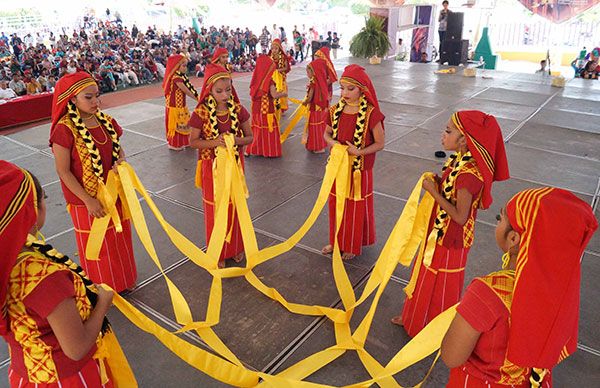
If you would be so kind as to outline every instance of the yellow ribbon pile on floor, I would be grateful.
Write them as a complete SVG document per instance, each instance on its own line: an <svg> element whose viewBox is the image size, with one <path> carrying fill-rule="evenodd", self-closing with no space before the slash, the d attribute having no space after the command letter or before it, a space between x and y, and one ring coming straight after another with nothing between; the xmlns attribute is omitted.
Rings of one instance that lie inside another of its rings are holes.
<svg viewBox="0 0 600 388"><path fill-rule="evenodd" d="M107 191L115 198L120 197L126 214L130 214L135 228L145 248L161 272L167 284L176 320L183 327L175 333L167 331L119 296L115 296L114 303L128 319L141 329L152 334L175 354L195 368L218 380L232 385L246 387L257 385L261 379L263 384L280 387L321 386L302 380L349 350L356 351L372 379L351 385L358 388L376 383L383 387L399 387L392 376L438 350L442 339L454 315L454 309L450 309L437 318L398 352L388 364L383 366L363 348L380 298L397 264L410 265L417 249L425 237L434 199L426 193L419 202L423 175L413 190L375 265L361 296L357 299L341 258L339 245L335 242L332 260L334 279L344 308L300 304L287 301L276 289L267 286L254 274L253 268L293 248L313 225L328 199L331 188L335 184L337 193L347 193L336 197L336 232L340 228L346 198L349 194L350 164L346 146L337 145L332 149L318 197L312 210L301 228L284 242L259 250L246 201L247 191L242 172L236 160L233 148L234 141L232 135L226 135L226 147L217 148L214 170L215 204L215 225L206 253L170 225L161 214L129 164L123 163L118 166L118 174L107 180ZM334 323L336 344L301 361L276 375L271 375L247 369L211 329L219 323L222 297L222 278L244 276L249 283L266 296L278 302L292 313L314 316L325 316ZM194 321L190 308L183 294L164 272L155 250L136 192L140 193L175 246L194 263L209 272L213 277L205 321ZM228 209L231 201L238 216L247 259L246 267L218 269L218 261L226 234ZM375 292L375 296L367 313L355 331L351 330L349 323L355 309ZM181 339L176 334L193 329L217 355L208 352ZM101 233L93 227L93 234L89 239L97 238ZM103 218L95 221L104 223Z"/></svg>

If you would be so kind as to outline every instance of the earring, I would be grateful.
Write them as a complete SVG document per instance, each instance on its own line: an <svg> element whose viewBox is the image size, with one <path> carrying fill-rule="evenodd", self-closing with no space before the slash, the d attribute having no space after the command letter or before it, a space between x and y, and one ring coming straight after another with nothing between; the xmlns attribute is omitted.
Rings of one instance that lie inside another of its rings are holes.
<svg viewBox="0 0 600 388"><path fill-rule="evenodd" d="M502 269L506 269L508 266L511 258L509 252L507 252L502 255Z"/></svg>

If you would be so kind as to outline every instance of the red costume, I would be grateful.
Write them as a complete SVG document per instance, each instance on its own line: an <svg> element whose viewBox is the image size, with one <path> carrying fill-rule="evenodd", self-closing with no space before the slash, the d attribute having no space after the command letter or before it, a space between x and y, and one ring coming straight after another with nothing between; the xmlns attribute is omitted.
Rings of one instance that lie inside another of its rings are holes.
<svg viewBox="0 0 600 388"><path fill-rule="evenodd" d="M229 53L227 49L222 47L217 47L214 51L210 63L222 66L231 74L233 73L233 69L230 63L226 63L225 65L220 64L220 57L223 55L227 55L229 59ZM240 103L238 95L233 85L233 80L232 83L232 94L236 102Z"/></svg>
<svg viewBox="0 0 600 388"><path fill-rule="evenodd" d="M62 77L56 85L53 101L52 123L50 137L50 145L55 143L69 150L71 155L70 162L70 171L90 196L96 197L99 178L104 183L116 160L115 149L121 149L118 140L122 133L122 129L115 120L101 112L97 113L99 127L85 128L99 153L102 173L101 178L95 175L94 159L86 146L86 141L68 111L69 100L90 85L95 85L95 81L86 72L79 72ZM81 265L92 280L97 283L106 283L118 292L132 287L136 284L137 272L133 251L130 222L122 217L120 201L116 205L122 220L122 232L117 232L111 219L97 260L87 260L86 247L93 220L85 205L61 180L62 188L69 212L73 221ZM111 134L111 128L115 134L114 139ZM106 120L101 120L102 115Z"/></svg>
<svg viewBox="0 0 600 388"><path fill-rule="evenodd" d="M277 46L279 50L276 54L271 48L269 55L272 59L275 64L275 67L283 79L282 89L277 91L282 91L287 93L287 84L286 80L287 76L291 69L290 62L290 58L287 52L284 50L280 39L274 39L271 45L271 47ZM287 97L283 97L278 99L281 111L288 111L288 104Z"/></svg>
<svg viewBox="0 0 600 388"><path fill-rule="evenodd" d="M546 187L522 192L514 196L507 205L506 212L511 227L520 234L521 241L515 270L503 270L472 281L456 311L476 330L481 333L473 352L465 364L451 370L448 387L531 387L530 377L534 368L542 387L551 387L551 369L575 351L577 347L580 275L580 258L598 224L589 205L568 191Z"/></svg>
<svg viewBox="0 0 600 388"><path fill-rule="evenodd" d="M39 201L33 179L29 173L5 161L0 161L0 189L3 194L0 198L0 244L3 250L3 258L0 262L0 297L3 313L0 319L0 333L9 344L11 360L8 375L10 387L113 387L111 371L107 355L96 354L98 347L94 344L87 354L77 361L70 359L64 352L47 318L64 300L73 299L82 322L88 319L93 308L83 279L61 262L51 260L27 242L29 232L37 221ZM122 358L118 363L123 370L129 367ZM106 374L102 375L100 368L101 362L106 368ZM99 333L97 344L103 343L103 336ZM58 253L52 253L53 257L58 257ZM103 377L110 379L103 383Z"/></svg>
<svg viewBox="0 0 600 388"><path fill-rule="evenodd" d="M279 123L275 114L275 109L274 100L271 95L270 91L271 85L275 85L272 79L273 74L276 69L275 64L269 56L263 55L259 55L250 85L250 96L252 100L251 106L252 118L252 129L254 136L253 142L247 149L248 154L270 157L280 157L282 153L280 138L280 134Z"/></svg>
<svg viewBox="0 0 600 388"><path fill-rule="evenodd" d="M492 182L508 179L508 168L501 130L495 118L480 111L459 111L452 116L454 123L466 138L469 152L464 155L454 155L446 162L441 179L440 191L452 204L456 205L458 189L466 189L472 196L469 215L464 225L459 225L436 204L433 209L427 234L438 233L437 241L431 263L414 263L410 286L405 289L407 295L402 312L402 323L408 334L413 337L435 317L459 301L464 282L464 271L469 250L473 242L475 221L478 207L486 209L492 203L491 190ZM418 265L418 272L414 269Z"/></svg>
<svg viewBox="0 0 600 388"><path fill-rule="evenodd" d="M330 101L332 98L332 93L333 89L332 87L333 83L337 81L338 79L334 66L330 58L330 51L328 47L324 46L315 52L315 57L321 59L325 60L327 64L327 71L329 99Z"/></svg>
<svg viewBox="0 0 600 388"><path fill-rule="evenodd" d="M166 136L169 146L174 149L181 149L189 146L189 137L190 131L187 125L189 120L190 116L187 106L186 95L180 88L179 85L184 85L194 93L195 91L184 74L179 71L180 66L186 59L183 55L177 54L169 57L167 63L164 79L162 84L166 101L165 112L165 116Z"/></svg>
<svg viewBox="0 0 600 388"><path fill-rule="evenodd" d="M224 67L218 65L210 64L206 68L204 82L198 105L192 115L189 124L192 127L201 129L200 135L202 139L210 140L216 138L220 133L232 133L232 121L229 112L221 116L215 112L217 127L216 131L210 119L211 108L208 102L213 85L217 80L225 78L230 79L230 75ZM206 241L208 246L214 226L215 206L214 202L213 167L215 156L214 149L199 149L198 154L198 160L196 180L196 184L202 191L205 220ZM228 213L227 238L222 249L220 259L222 261L228 258L232 258L244 251L244 247L238 218L233 206L230 202ZM237 116L238 128L233 130L235 136L244 136L240 125L250 119L250 115L246 109L232 98L232 106ZM243 153L238 151L241 166L243 169Z"/></svg>
<svg viewBox="0 0 600 388"><path fill-rule="evenodd" d="M309 102L309 116L307 130L304 136L306 149L310 151L323 151L327 145L323 136L326 128L325 123L326 118L329 113L329 101L327 79L327 65L325 61L321 59L314 59L308 66L312 71L313 75L309 81L308 90L308 95L312 90L312 98Z"/></svg>
<svg viewBox="0 0 600 388"><path fill-rule="evenodd" d="M375 160L375 153L356 158L357 162L353 166L353 178L350 185L349 193L344 193L347 197L341 226L337 236L340 250L345 253L360 255L364 246L373 244L376 238L375 227L373 197L373 168ZM342 100L330 108L326 120L326 125L333 128L333 139L344 145L348 141L353 142L357 137L361 140L357 147L363 149L374 143L373 130L377 124L383 125L384 116L380 111L375 90L368 76L363 68L357 65L350 65L345 68L342 81L351 83L359 88L367 102L364 131L359 137L357 133L359 129L358 119L360 112L356 114L343 113L343 108L345 104ZM329 198L329 240L332 247L335 241L336 195L334 183ZM336 130L336 113L339 109L340 112ZM357 190L360 183L360 192Z"/></svg>

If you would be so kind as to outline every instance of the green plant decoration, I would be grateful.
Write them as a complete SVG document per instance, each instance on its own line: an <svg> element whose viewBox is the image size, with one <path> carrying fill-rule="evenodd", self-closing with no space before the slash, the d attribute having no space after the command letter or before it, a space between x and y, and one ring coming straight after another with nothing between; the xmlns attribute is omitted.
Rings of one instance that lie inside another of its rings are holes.
<svg viewBox="0 0 600 388"><path fill-rule="evenodd" d="M384 19L376 16L371 16L365 19L365 25L362 30L353 37L350 46L350 52L354 57L369 58L375 56L380 57L384 57L387 53L391 46L386 32L383 31Z"/></svg>

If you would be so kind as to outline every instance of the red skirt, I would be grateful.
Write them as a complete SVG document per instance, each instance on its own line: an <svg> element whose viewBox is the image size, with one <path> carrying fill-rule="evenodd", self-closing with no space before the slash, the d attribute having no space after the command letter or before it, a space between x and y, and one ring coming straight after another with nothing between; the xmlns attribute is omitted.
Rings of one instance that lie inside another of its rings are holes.
<svg viewBox="0 0 600 388"><path fill-rule="evenodd" d="M91 227L94 218L88 214L87 208L83 205L69 205L69 210L75 229L75 234L82 268L94 283L104 283L112 287L118 293L136 285L137 273L132 244L131 226L129 220L121 220L123 232L117 233L111 220L109 224L99 254L99 260L87 260L85 250ZM117 205L121 217L122 212L119 204Z"/></svg>
<svg viewBox="0 0 600 388"><path fill-rule="evenodd" d="M307 150L312 151L321 151L325 149L327 145L324 138L324 133L326 128L325 119L329 112L321 110L317 111L310 110L308 126L308 135L307 140L305 146Z"/></svg>
<svg viewBox="0 0 600 388"><path fill-rule="evenodd" d="M413 337L417 334L432 320L439 314L455 304L460 300L464 282L464 272L469 248L447 248L443 246L437 245L433 255L431 265L428 269L422 263L412 297L406 298L402 313L402 319L403 325L409 336Z"/></svg>
<svg viewBox="0 0 600 388"><path fill-rule="evenodd" d="M169 137L169 109L167 106L165 109L165 120L166 138L169 146L173 148L184 148L190 146L190 134L183 134L177 131L175 131L173 136Z"/></svg>
<svg viewBox="0 0 600 388"><path fill-rule="evenodd" d="M489 382L468 374L464 369L464 367L458 367L450 370L450 374L448 382L446 386L448 388L509 388L507 387L516 388L530 388L531 384L528 380L522 384L516 385L506 385L493 382ZM541 388L552 388L552 380L551 373L547 373L542 382Z"/></svg>
<svg viewBox="0 0 600 388"><path fill-rule="evenodd" d="M342 252L351 253L357 256L362 253L362 246L373 245L376 239L373 197L373 178L372 169L362 171L361 188L362 199L356 201L352 199L346 199L344 213L338 236L338 243ZM329 197L329 240L332 247L334 243L336 211L335 208L336 203L335 182ZM352 179L350 184L353 185Z"/></svg>
<svg viewBox="0 0 600 388"><path fill-rule="evenodd" d="M202 160L201 169L202 167L202 191L205 220L206 242L209 243L214 226L215 209L214 202L214 193L212 167L213 159ZM231 237L229 242L225 241L221 253L219 260L222 261L231 258L245 251L238 218L230 202L228 212L227 236L231 231ZM242 165L243 167L243 158Z"/></svg>
<svg viewBox="0 0 600 388"><path fill-rule="evenodd" d="M97 388L101 387L112 388L114 384L109 380L104 386L101 382L100 371L98 363L92 357L79 372L73 375L59 379L59 381L54 383L33 383L28 381L26 377L22 377L15 372L11 367L8 372L10 387L31 388Z"/></svg>
<svg viewBox="0 0 600 388"><path fill-rule="evenodd" d="M280 131L278 122L274 117L273 122L272 132L269 128L266 114L258 113L252 113L252 128L254 139L252 144L247 149L247 154L269 157L281 157L282 153L282 149L280 139Z"/></svg>

